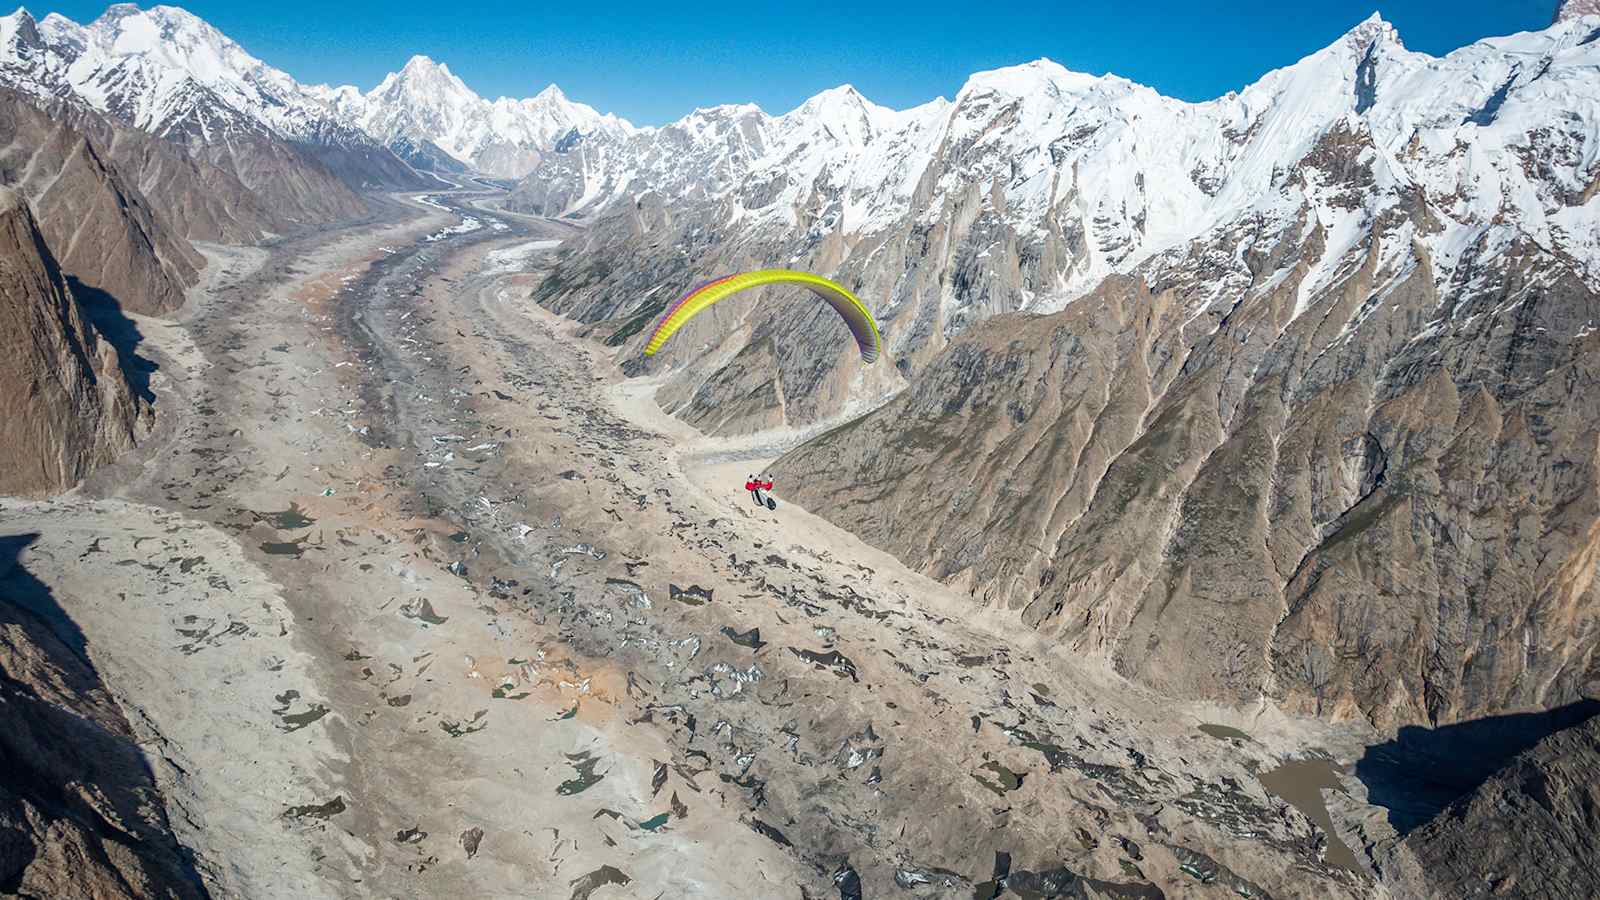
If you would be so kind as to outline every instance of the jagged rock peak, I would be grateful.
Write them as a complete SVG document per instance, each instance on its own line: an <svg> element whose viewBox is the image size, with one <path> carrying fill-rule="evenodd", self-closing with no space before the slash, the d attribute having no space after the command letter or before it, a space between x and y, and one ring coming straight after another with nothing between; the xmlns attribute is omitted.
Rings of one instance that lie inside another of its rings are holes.
<svg viewBox="0 0 1600 900"><path fill-rule="evenodd" d="M9 16L0 17L0 44L9 43L13 36L19 39L21 43L34 44L38 42L39 38L36 21L26 8L20 7Z"/></svg>
<svg viewBox="0 0 1600 900"><path fill-rule="evenodd" d="M1393 25L1383 18L1381 14L1376 11L1345 34L1342 39L1349 45L1363 50L1375 43L1385 43L1403 47L1398 32Z"/></svg>
<svg viewBox="0 0 1600 900"><path fill-rule="evenodd" d="M1551 24L1557 24L1583 17L1600 16L1600 0L1563 0L1559 3Z"/></svg>

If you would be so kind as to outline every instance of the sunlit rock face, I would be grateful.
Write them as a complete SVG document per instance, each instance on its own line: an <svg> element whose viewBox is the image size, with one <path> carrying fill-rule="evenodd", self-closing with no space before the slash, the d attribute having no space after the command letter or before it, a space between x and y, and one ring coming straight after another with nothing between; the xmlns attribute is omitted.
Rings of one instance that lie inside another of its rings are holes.
<svg viewBox="0 0 1600 900"><path fill-rule="evenodd" d="M135 397L121 369L117 351L89 325L19 192L0 187L0 329L5 351L0 358L0 419L7 423L0 437L0 495L44 495L69 488L95 468L130 447L148 408Z"/></svg>

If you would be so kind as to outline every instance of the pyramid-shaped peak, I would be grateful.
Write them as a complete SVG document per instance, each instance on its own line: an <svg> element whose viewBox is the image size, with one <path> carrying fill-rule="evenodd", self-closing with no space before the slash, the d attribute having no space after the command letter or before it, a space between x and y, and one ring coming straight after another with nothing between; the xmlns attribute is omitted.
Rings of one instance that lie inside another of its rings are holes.
<svg viewBox="0 0 1600 900"><path fill-rule="evenodd" d="M862 94L851 85L846 84L824 90L807 99L801 106L805 109L816 110L828 108L859 108L871 105Z"/></svg>
<svg viewBox="0 0 1600 900"><path fill-rule="evenodd" d="M410 57L402 69L402 73L413 74L438 72L447 75L451 74L446 64L437 62L425 54L416 54Z"/></svg>
<svg viewBox="0 0 1600 900"><path fill-rule="evenodd" d="M1375 11L1345 34L1343 39L1349 43L1361 46L1368 46L1375 42L1391 43L1400 46L1399 34L1394 26L1382 17L1380 13Z"/></svg>
<svg viewBox="0 0 1600 900"><path fill-rule="evenodd" d="M26 45L38 44L39 38L38 24L30 13L24 8L20 7L8 16L0 17L0 42L9 44L14 38L20 43Z"/></svg>

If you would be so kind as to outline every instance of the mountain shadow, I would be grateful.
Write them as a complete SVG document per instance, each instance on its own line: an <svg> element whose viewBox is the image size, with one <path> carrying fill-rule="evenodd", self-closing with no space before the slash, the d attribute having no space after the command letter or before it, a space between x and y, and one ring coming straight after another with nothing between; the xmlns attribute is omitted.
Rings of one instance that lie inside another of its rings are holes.
<svg viewBox="0 0 1600 900"><path fill-rule="evenodd" d="M1394 739L1368 748L1356 765L1356 775L1368 789L1370 803L1387 808L1389 822L1402 836L1429 821L1453 802L1471 793L1517 756L1552 734L1581 724L1600 713L1600 700L1586 699L1546 711L1489 717L1433 728L1410 726L1402 728Z"/></svg>
<svg viewBox="0 0 1600 900"><path fill-rule="evenodd" d="M147 404L154 405L155 397L150 385L152 374L160 368L157 362L137 352L145 339L140 326L125 313L115 297L103 290L86 285L73 276L67 276L69 288L96 329L118 352L121 370L135 397Z"/></svg>
<svg viewBox="0 0 1600 900"><path fill-rule="evenodd" d="M56 602L51 591L21 565L22 552L38 540L38 533L0 535L0 625L15 624L24 613L44 626L86 667L95 680L99 680L87 656L86 639L77 625Z"/></svg>

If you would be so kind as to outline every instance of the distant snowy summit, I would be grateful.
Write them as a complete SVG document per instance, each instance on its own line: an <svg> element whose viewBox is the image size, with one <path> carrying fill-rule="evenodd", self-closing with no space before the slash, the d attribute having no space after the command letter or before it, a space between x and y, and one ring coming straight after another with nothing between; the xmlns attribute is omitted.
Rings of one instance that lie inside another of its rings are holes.
<svg viewBox="0 0 1600 900"><path fill-rule="evenodd" d="M10 86L45 97L74 98L103 113L159 136L207 142L242 133L256 132L294 138L335 135L357 138L286 74L265 64L196 16L175 7L158 6L146 11L131 4L118 4L86 26L53 13L37 23L24 8L0 20L0 79Z"/></svg>
<svg viewBox="0 0 1600 900"><path fill-rule="evenodd" d="M308 88L308 92L359 125L369 134L393 147L405 147L423 166L438 158L427 152L436 149L455 162L489 175L518 179L532 169L544 154L568 134L604 134L622 138L636 131L629 122L568 99L554 84L530 98L486 100L471 90L446 65L417 54L397 73L388 74L378 86L362 95L354 86Z"/></svg>
<svg viewBox="0 0 1600 900"><path fill-rule="evenodd" d="M234 134L269 134L323 146L384 147L419 170L468 172L522 180L513 201L529 211L556 216L588 216L647 191L666 200L722 203L703 226L743 233L778 228L813 243L832 233L860 237L923 221L995 220L972 251L976 269L1015 258L999 308L1050 308L1114 272L1123 272L1273 199L1331 133L1348 132L1371 144L1373 184L1420 185L1458 221L1508 220L1591 267L1599 237L1567 200L1591 190L1580 161L1592 156L1596 12L1600 0L1568 0L1547 30L1481 41L1439 59L1407 50L1391 25L1375 15L1318 52L1215 100L1188 104L1116 76L1090 76L1045 59L972 75L957 94L902 111L878 106L847 85L826 90L779 117L747 104L699 109L666 126L645 129L568 98L554 84L526 99L480 97L444 64L418 55L367 92L352 86L303 85L253 56L209 24L178 7L117 5L86 26L53 14L37 22L23 9L0 20L0 82L45 97L71 98L157 135L203 144ZM1344 201L1330 183L1307 184L1331 241L1355 241L1364 229L1333 226ZM959 300L939 318L957 326L971 317ZM971 193L990 201L988 214L972 209Z"/></svg>

